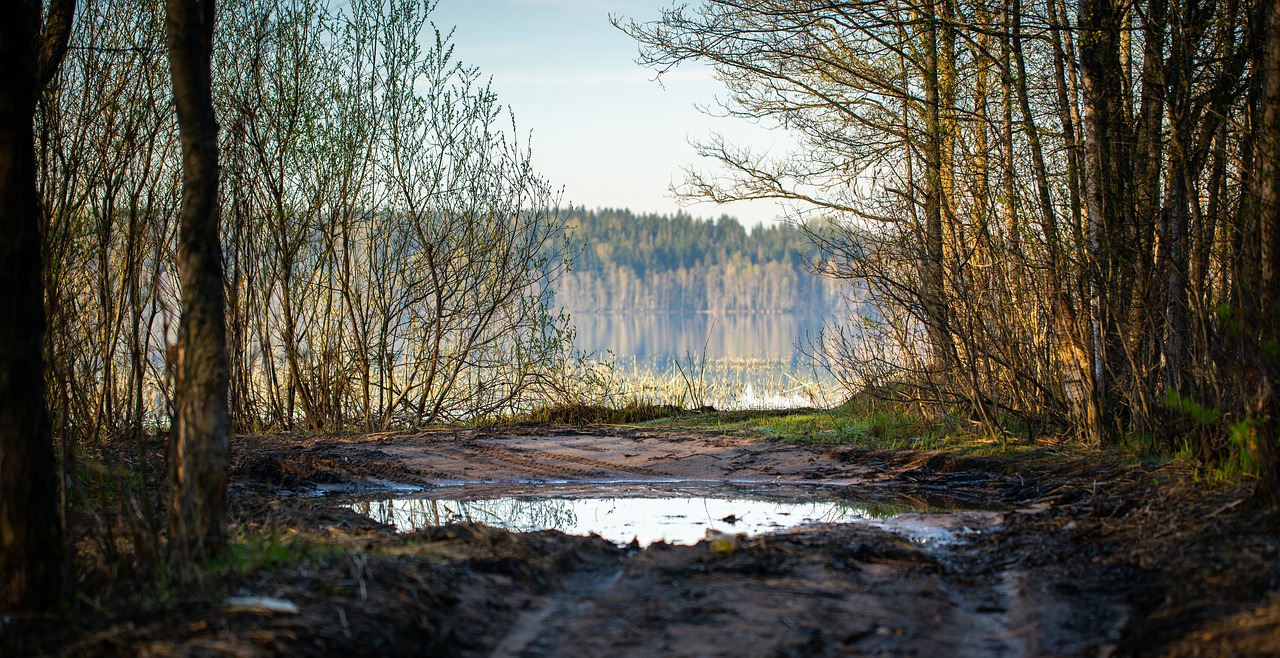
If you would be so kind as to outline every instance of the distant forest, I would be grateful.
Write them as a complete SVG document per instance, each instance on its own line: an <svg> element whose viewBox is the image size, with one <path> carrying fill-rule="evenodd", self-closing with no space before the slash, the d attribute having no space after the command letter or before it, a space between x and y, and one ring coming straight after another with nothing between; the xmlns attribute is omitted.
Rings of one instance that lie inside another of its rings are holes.
<svg viewBox="0 0 1280 658"><path fill-rule="evenodd" d="M731 313L827 313L836 305L839 286L805 270L804 237L790 225L759 226L749 231L732 216L701 220L688 215L636 214L629 210L603 209L574 212L567 224L574 229L573 239L583 247L571 270L562 277L556 301L571 312L645 312L668 313L709 311Z"/></svg>

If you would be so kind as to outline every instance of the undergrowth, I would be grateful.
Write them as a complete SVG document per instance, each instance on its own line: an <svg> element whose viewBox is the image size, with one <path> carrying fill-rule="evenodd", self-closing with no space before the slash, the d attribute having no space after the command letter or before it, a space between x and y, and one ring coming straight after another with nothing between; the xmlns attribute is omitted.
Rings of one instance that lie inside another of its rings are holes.
<svg viewBox="0 0 1280 658"><path fill-rule="evenodd" d="M721 432L753 435L768 440L892 451L948 452L956 457L977 457L1011 461L1054 459L1087 455L1113 463L1144 464L1151 465L1177 461L1192 465L1203 482L1228 486L1240 484L1239 468L1230 463L1214 467L1197 466L1191 456L1171 451L1146 435L1132 434L1100 450L1080 440L1070 427L1012 418L997 418L985 423L972 412L959 407L940 410L910 401L860 394L831 409L691 410L668 404L655 404L633 397L625 404L616 407L582 404L559 404L500 419L499 424L527 422L573 425L616 424L698 432Z"/></svg>

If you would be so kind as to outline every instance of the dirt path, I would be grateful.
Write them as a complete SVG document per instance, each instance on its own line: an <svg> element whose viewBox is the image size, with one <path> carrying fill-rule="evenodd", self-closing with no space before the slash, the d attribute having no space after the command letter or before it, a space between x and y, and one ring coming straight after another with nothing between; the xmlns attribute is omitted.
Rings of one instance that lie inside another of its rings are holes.
<svg viewBox="0 0 1280 658"><path fill-rule="evenodd" d="M951 574L937 559L891 536L864 528L840 526L770 537L737 555L711 556L704 546L657 546L628 560L619 576L607 571L583 571L520 617L494 651L480 650L473 655L510 656L747 656L940 655L961 656L1093 655L1112 652L1124 619L1123 605L1099 596L1065 595L1050 589L1048 600L1031 600L1016 570L983 579ZM1075 612L1086 607L1094 612L1110 612L1109 619L1083 619Z"/></svg>
<svg viewBox="0 0 1280 658"><path fill-rule="evenodd" d="M926 460L913 463L910 455L856 449L761 441L760 437L744 433L691 433L649 428L611 427L576 428L534 425L496 430L466 430L297 439L285 437L239 439L234 474L251 483L302 489L316 485L329 493L406 484L426 488L448 487L474 494L505 491L512 486L545 483L661 482L817 485L848 488L864 500L904 498L927 506L933 498L951 507L958 503L1003 505L1012 500L1030 500L1062 483L1038 482L1019 473L1015 467L1003 474L982 470L984 464L938 471Z"/></svg>
<svg viewBox="0 0 1280 658"><path fill-rule="evenodd" d="M758 438L732 434L708 435L674 434L666 431L619 428L577 429L532 426L519 431L450 431L359 437L339 447L327 442L322 449L345 453L373 448L409 474L414 483L437 486L486 483L503 484L536 481L645 480L680 479L785 481L836 484L862 484L874 476L874 470L841 463L836 452L815 450L803 445L761 444Z"/></svg>
<svg viewBox="0 0 1280 658"><path fill-rule="evenodd" d="M233 441L230 485L236 531L253 542L285 542L254 563L158 601L151 595L85 611L74 619L33 625L26 637L0 626L0 653L7 655L329 656L384 655L542 658L556 656L801 656L1280 655L1280 548L1276 520L1246 510L1239 491L1207 491L1174 466L1109 466L1095 458L1002 459L772 442L744 434L619 427L572 428L532 425L496 429L317 437L240 437ZM713 494L763 487L894 506L983 510L901 516L892 522L813 525L716 544L620 546L596 537L575 537L552 531L517 533L465 523L401 533L353 510L353 501L414 495L445 498L486 497L555 484L556 495L635 483L680 484L683 490ZM290 602L297 612L257 613L227 607L227 596L263 596ZM912 527L928 527L955 541L920 541Z"/></svg>
<svg viewBox="0 0 1280 658"><path fill-rule="evenodd" d="M558 585L523 602L521 610L485 633L465 656L744 656L930 655L942 647L955 656L1104 655L1113 649L1128 615L1120 593L1072 581L1067 570L1048 579L1015 565L990 568L977 545L920 546L889 530L863 525L837 524L748 539L728 554L713 554L706 544L687 546L659 544L625 558L588 562L559 573ZM258 446L240 461L257 465L311 463L319 467L312 480L344 472L325 488L332 492L399 483L423 487L426 496L445 490L450 497L493 495L537 483L575 484L678 482L716 491L722 484L819 485L866 500L989 504L1010 509L966 521L990 533L999 532L1006 516L1043 513L1030 502L1052 486L1028 484L1025 474L964 468L930 469L927 460L906 464L860 450L762 442L757 437L724 433L694 434L635 428L577 429L536 426L499 431L456 431L281 442L274 449Z"/></svg>

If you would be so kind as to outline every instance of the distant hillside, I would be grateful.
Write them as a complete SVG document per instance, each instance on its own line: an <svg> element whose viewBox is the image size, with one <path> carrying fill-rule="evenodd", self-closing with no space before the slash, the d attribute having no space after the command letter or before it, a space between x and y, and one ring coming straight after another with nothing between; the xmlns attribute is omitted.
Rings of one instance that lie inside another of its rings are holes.
<svg viewBox="0 0 1280 658"><path fill-rule="evenodd" d="M836 285L805 272L800 251L804 240L793 228L784 225L762 226L748 232L735 218L724 216L715 220L701 220L682 213L675 215L635 214L628 210L578 211L568 222L575 230L574 238L585 246L572 271L562 279L557 301L572 312L767 312L826 313L836 304Z"/></svg>

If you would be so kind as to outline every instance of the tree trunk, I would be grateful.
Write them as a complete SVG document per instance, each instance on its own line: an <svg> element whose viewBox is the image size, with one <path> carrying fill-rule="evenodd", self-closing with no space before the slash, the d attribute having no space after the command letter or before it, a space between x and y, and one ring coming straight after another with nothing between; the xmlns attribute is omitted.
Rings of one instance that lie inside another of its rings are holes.
<svg viewBox="0 0 1280 658"><path fill-rule="evenodd" d="M1003 196L1001 200L1003 219L1009 239L1009 252L1018 256L1022 253L1017 200L1017 173L1015 167L1013 132L1014 83L1012 69L1011 41L1007 36L1001 39L1001 57L1000 55L1002 110L1001 135L1002 140ZM1006 5L1002 10L1002 26L1010 32L1013 20L1009 9Z"/></svg>
<svg viewBox="0 0 1280 658"><path fill-rule="evenodd" d="M1136 277L1138 283L1130 310L1129 324L1140 340L1136 348L1140 368L1147 373L1145 388L1153 390L1158 367L1163 320L1161 313L1165 290L1159 283L1161 270L1154 258L1156 247L1155 239L1160 215L1161 164L1164 153L1163 124L1166 93L1164 58L1167 24L1167 0L1148 0L1146 10L1142 12L1144 43L1141 79L1141 98L1137 125L1134 158L1134 228L1139 255Z"/></svg>
<svg viewBox="0 0 1280 658"><path fill-rule="evenodd" d="M943 169L944 127L941 106L943 87L940 77L939 46L939 19L936 2L931 1L925 5L927 27L923 35L924 59L923 79L925 95L925 173L924 229L922 254L924 279L921 292L933 360L931 366L941 372L947 372L953 364L954 347L951 341L950 315L946 300L943 227L945 182Z"/></svg>
<svg viewBox="0 0 1280 658"><path fill-rule="evenodd" d="M211 99L210 65L215 8L213 0L167 0L167 41L183 161L183 188L177 263L182 290L182 317L178 336L175 415L170 454L171 496L169 516L171 566L181 567L190 561L219 554L226 546L226 465L229 429L227 398L229 375L226 358L223 271L218 218L218 130Z"/></svg>
<svg viewBox="0 0 1280 658"><path fill-rule="evenodd" d="M1039 205L1047 250L1050 277L1056 287L1062 273L1059 267L1059 241L1056 217L1052 202L1042 145L1031 108L1021 26L1022 8L1020 0L1013 0L1012 31L1012 53L1016 61L1017 82L1016 86L1023 119L1023 126L1032 154L1032 159Z"/></svg>
<svg viewBox="0 0 1280 658"><path fill-rule="evenodd" d="M1075 114L1075 86L1068 83L1068 62L1075 60L1073 54L1068 52L1069 26L1066 16L1065 1L1060 4L1050 0L1049 4L1051 41L1053 46L1054 78L1057 97L1057 108L1065 142L1066 158L1066 181L1071 221L1069 234L1076 236L1082 223L1080 143Z"/></svg>
<svg viewBox="0 0 1280 658"><path fill-rule="evenodd" d="M1118 415L1122 381L1116 376L1126 364L1125 307L1129 303L1132 281L1133 247L1130 241L1132 220L1130 150L1131 146L1123 92L1119 34L1122 26L1122 10L1116 0L1080 0L1078 17L1080 62L1083 78L1087 172L1085 177L1094 287L1093 312L1095 395L1099 398L1102 416L1113 421L1101 430L1100 440L1119 431L1124 422Z"/></svg>
<svg viewBox="0 0 1280 658"><path fill-rule="evenodd" d="M1259 344L1245 357L1254 359L1260 376L1250 412L1255 416L1259 478L1255 490L1255 500L1265 507L1280 508L1280 395L1275 390L1280 381L1280 0L1264 0L1262 7L1262 39L1256 75L1261 76L1256 148L1251 193L1255 206L1260 259L1256 278L1248 283L1254 290L1244 295L1254 299L1244 305L1249 318L1248 328Z"/></svg>
<svg viewBox="0 0 1280 658"><path fill-rule="evenodd" d="M53 606L61 598L65 552L58 508L58 487L48 411L45 401L44 354L45 313L42 280L43 266L40 205L36 184L34 117L40 90L52 77L65 52L75 2L55 1L41 35L41 3L37 0L7 0L0 3L0 59L6 66L0 81L0 355L0 583L5 607L20 610L42 610Z"/></svg>

